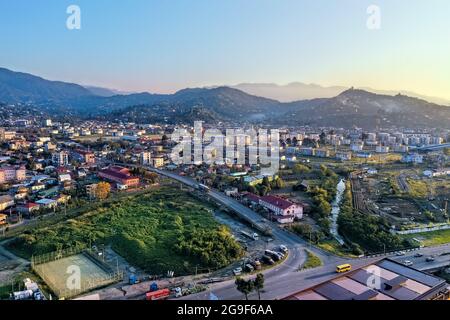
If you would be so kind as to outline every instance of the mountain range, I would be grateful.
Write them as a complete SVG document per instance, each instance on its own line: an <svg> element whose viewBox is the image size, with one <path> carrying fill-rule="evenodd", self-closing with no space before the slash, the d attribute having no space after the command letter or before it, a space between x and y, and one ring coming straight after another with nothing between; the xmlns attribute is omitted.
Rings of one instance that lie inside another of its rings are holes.
<svg viewBox="0 0 450 320"><path fill-rule="evenodd" d="M244 83L232 86L230 87L235 88L250 94L277 100L281 102L291 102L301 100L306 100L318 98L332 98L349 89L349 87L339 86L331 86L327 87L316 84L307 84L299 82L294 82L286 85L281 85L270 83ZM420 94L406 90L393 91L395 90L381 90L368 87L359 87L359 89L378 94L387 95L395 95L400 94L425 100L438 104L446 105L450 105L450 100L437 97L433 97Z"/></svg>
<svg viewBox="0 0 450 320"><path fill-rule="evenodd" d="M185 89L172 94L153 94L149 93L117 94L112 90L95 87L84 87L77 84L46 80L30 74L14 72L0 67L0 102L16 105L23 108L31 106L36 107L52 116L63 115L74 115L86 118L121 119L137 122L163 121L169 123L177 123L182 122L191 123L195 120L202 120L209 123L222 122L246 122L259 124L300 125L346 127L356 126L366 128L385 127L428 128L450 128L450 107L428 102L422 99L407 96L402 94L392 95L372 93L365 90L339 87L326 87L327 96L319 95L323 87L312 85L307 85L311 99L288 102L284 102L247 93L250 85L241 85L234 88L229 87L199 88ZM298 88L301 84L290 85Z"/></svg>

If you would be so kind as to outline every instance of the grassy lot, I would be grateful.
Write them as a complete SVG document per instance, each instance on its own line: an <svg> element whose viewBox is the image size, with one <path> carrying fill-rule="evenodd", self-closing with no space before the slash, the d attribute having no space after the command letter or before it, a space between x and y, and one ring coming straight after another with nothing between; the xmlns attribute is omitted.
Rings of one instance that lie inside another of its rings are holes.
<svg viewBox="0 0 450 320"><path fill-rule="evenodd" d="M450 243L450 230L442 230L440 231L428 232L424 233L420 233L408 235L404 235L403 237L408 239L412 239L414 238L420 240L423 245L428 246L440 245L443 244Z"/></svg>
<svg viewBox="0 0 450 320"><path fill-rule="evenodd" d="M428 187L426 183L425 182L411 179L408 179L409 190L409 194L414 198L423 198L427 197L428 193Z"/></svg>
<svg viewBox="0 0 450 320"><path fill-rule="evenodd" d="M306 250L307 255L307 259L305 263L300 267L300 270L303 270L315 268L321 266L322 266L322 262L319 257L318 257L308 250Z"/></svg>
<svg viewBox="0 0 450 320"><path fill-rule="evenodd" d="M241 247L232 237L228 229L215 220L209 208L185 192L167 187L163 187L143 195L126 197L117 203L110 203L83 214L76 218L47 227L27 231L10 243L9 249L21 256L28 258L32 255L37 255L79 245L110 244L112 248L132 264L154 274L161 274L173 269L177 275L195 272L195 268L220 268L241 257L243 253Z"/></svg>
<svg viewBox="0 0 450 320"><path fill-rule="evenodd" d="M336 255L346 257L356 257L355 255L350 253L341 246L336 240L332 239L333 240L325 240L320 242L317 246L322 249Z"/></svg>

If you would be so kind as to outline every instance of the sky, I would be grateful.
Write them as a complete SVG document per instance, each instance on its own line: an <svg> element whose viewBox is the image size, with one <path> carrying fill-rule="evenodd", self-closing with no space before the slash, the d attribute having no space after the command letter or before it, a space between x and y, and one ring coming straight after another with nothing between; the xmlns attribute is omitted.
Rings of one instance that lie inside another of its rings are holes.
<svg viewBox="0 0 450 320"><path fill-rule="evenodd" d="M450 99L450 1L446 0L167 0L38 0L0 0L0 66L14 70L31 73L50 79L100 86L127 91L143 91L169 93L183 88L213 85L230 85L247 82L258 82L285 84L296 81L310 83L414 91L421 94ZM66 26L68 5L78 5L81 10L81 30L69 30ZM367 9L371 4L380 7L380 29L372 30L367 27L368 14Z"/></svg>

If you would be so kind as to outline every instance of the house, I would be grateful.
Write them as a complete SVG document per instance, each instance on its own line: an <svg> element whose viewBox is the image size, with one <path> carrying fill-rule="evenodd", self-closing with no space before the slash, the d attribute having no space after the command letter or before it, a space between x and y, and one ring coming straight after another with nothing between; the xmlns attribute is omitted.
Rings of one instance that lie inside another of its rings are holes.
<svg viewBox="0 0 450 320"><path fill-rule="evenodd" d="M31 202L25 204L19 205L16 208L17 212L28 215L30 215L34 212L39 210L39 204Z"/></svg>
<svg viewBox="0 0 450 320"><path fill-rule="evenodd" d="M336 158L342 161L347 161L352 159L352 153L350 152L337 152L336 154Z"/></svg>
<svg viewBox="0 0 450 320"><path fill-rule="evenodd" d="M45 184L41 183L37 183L33 184L30 188L31 192L35 193L46 189L46 188Z"/></svg>
<svg viewBox="0 0 450 320"><path fill-rule="evenodd" d="M95 160L95 155L93 152L79 149L78 149L72 153L72 157L76 160L84 164L89 164L87 165L95 164L96 158Z"/></svg>
<svg viewBox="0 0 450 320"><path fill-rule="evenodd" d="M315 152L315 156L325 158L330 156L330 151L327 149L316 149Z"/></svg>
<svg viewBox="0 0 450 320"><path fill-rule="evenodd" d="M49 199L45 199L46 198L36 201L36 204L38 204L40 208L47 209L53 209L57 207L57 201L55 200Z"/></svg>
<svg viewBox="0 0 450 320"><path fill-rule="evenodd" d="M450 175L450 168L445 168L447 169L429 170L425 170L423 173L425 176L431 178L436 177L440 177L448 175Z"/></svg>
<svg viewBox="0 0 450 320"><path fill-rule="evenodd" d="M252 193L248 193L244 195L244 197L249 204L254 206L259 204L260 197Z"/></svg>
<svg viewBox="0 0 450 320"><path fill-rule="evenodd" d="M99 177L104 179L124 186L131 187L138 186L139 184L139 178L137 177L132 176L128 169L122 167L115 166L102 170L101 170L98 175Z"/></svg>
<svg viewBox="0 0 450 320"><path fill-rule="evenodd" d="M293 222L295 218L300 219L303 217L303 206L301 205L279 197L270 195L260 197L259 201L259 205L271 211L277 215L277 221L280 223L289 223Z"/></svg>
<svg viewBox="0 0 450 320"><path fill-rule="evenodd" d="M70 182L72 179L71 180L71 175L66 173L64 174L60 174L58 177L59 182L62 183L68 181L66 182Z"/></svg>
<svg viewBox="0 0 450 320"><path fill-rule="evenodd" d="M401 162L403 163L407 163L422 164L423 162L423 155L417 154L408 154L403 156Z"/></svg>
<svg viewBox="0 0 450 320"><path fill-rule="evenodd" d="M230 197L238 194L238 189L235 187L231 188L230 188L226 190L225 189L225 194Z"/></svg>
<svg viewBox="0 0 450 320"><path fill-rule="evenodd" d="M6 225L7 224L7 220L8 216L4 214L0 214L0 226Z"/></svg>
<svg viewBox="0 0 450 320"><path fill-rule="evenodd" d="M2 211L10 207L14 206L14 198L9 195L2 195L4 196L0 196L0 211Z"/></svg>

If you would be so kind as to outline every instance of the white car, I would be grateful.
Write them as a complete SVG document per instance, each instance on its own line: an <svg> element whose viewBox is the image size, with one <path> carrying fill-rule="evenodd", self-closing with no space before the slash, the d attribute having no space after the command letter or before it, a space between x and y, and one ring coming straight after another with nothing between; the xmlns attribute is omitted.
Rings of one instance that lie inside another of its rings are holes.
<svg viewBox="0 0 450 320"><path fill-rule="evenodd" d="M406 254L406 252L402 251L400 251L395 254L398 256L402 256Z"/></svg>
<svg viewBox="0 0 450 320"><path fill-rule="evenodd" d="M412 266L413 264L413 262L408 260L404 260L406 261L403 261L403 264L406 266Z"/></svg>
<svg viewBox="0 0 450 320"><path fill-rule="evenodd" d="M242 269L243 268L239 267L233 270L233 274L236 276L238 276L242 274Z"/></svg>
<svg viewBox="0 0 450 320"><path fill-rule="evenodd" d="M287 253L288 252L288 248L284 245L280 245L279 248L283 253Z"/></svg>

